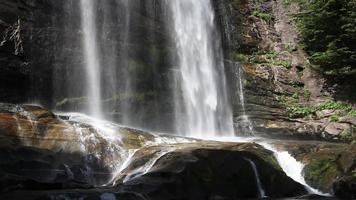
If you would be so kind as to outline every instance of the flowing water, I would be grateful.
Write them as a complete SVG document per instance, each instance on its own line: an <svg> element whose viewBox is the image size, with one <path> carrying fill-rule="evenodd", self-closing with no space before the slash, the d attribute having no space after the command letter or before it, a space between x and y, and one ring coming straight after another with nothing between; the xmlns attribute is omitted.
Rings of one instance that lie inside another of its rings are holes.
<svg viewBox="0 0 356 200"><path fill-rule="evenodd" d="M94 9L94 0L80 0L80 4L82 21L83 40L85 63L86 83L87 101L89 102L87 106L88 113L93 116L100 118L104 115L102 113L101 98L101 90L100 63L98 55L99 55L97 41L96 25L96 21Z"/></svg>
<svg viewBox="0 0 356 200"><path fill-rule="evenodd" d="M242 142L247 141L254 141L254 139L228 138L234 135L232 112L228 97L222 49L214 12L211 2L207 0L167 0L166 4L172 19L172 33L177 54L178 67L176 68L174 94L175 125L177 134L204 139L215 138L222 140ZM67 114L70 120L88 124L94 126L102 137L109 141L110 146L121 150L117 153L120 160L112 161L112 179L103 185L115 184L116 179L130 163L138 149L124 149L120 144L119 126L96 118L109 118L104 112L121 112L122 117L121 121L126 125L134 125L131 113L133 109L129 101L121 105L107 101L103 104L105 98L114 99L123 97L118 95L119 91L126 96L133 96L135 92L135 78L129 71L130 25L132 13L130 0L115 0L117 8L114 13L108 12L111 6L100 1L88 0L80 0L81 26L85 77L77 76L86 80L80 89L85 91L88 104L83 112L88 113L91 117L80 114ZM298 182L306 186L311 193L321 194L307 185L302 175L303 165L297 161L286 152L276 151L271 145L259 142L264 147L274 152L278 161L286 174ZM253 134L253 127L246 111L244 92L243 71L239 64L235 73L237 80L236 86L240 105L241 127L248 127L240 131ZM149 161L130 176L126 177L124 181L130 180L149 172L158 160L171 151L170 149L158 153ZM155 141L144 145L176 144L174 143L194 142L194 140L179 138L155 137ZM266 197L263 189L255 163L249 160L250 165L254 171L260 197ZM120 20L124 20L124 26L113 28ZM98 15L104 16L99 19L103 20L98 24ZM87 144L90 138L83 138ZM97 7L103 8L99 14ZM77 133L80 134L80 126Z"/></svg>
<svg viewBox="0 0 356 200"><path fill-rule="evenodd" d="M250 164L254 172L257 185L257 188L259 192L259 197L261 198L265 198L266 196L266 195L260 180L259 175L257 168L255 164L252 160L248 159L247 160Z"/></svg>
<svg viewBox="0 0 356 200"><path fill-rule="evenodd" d="M232 125L232 114L227 97L227 88L225 79L223 59L221 43L215 22L215 15L210 1L202 0L167 0L171 10L173 25L173 34L177 48L179 64L178 83L175 93L176 109L175 107L177 132L183 134L194 137L203 138L216 135L232 136L234 133Z"/></svg>
<svg viewBox="0 0 356 200"><path fill-rule="evenodd" d="M240 117L239 123L236 128L237 128L240 133L240 134L247 135L252 135L254 134L253 125L248 115L247 115L245 102L244 85L244 72L242 68L241 64L236 62L234 64L236 72L235 73L237 80L237 93L239 98L240 112L239 119Z"/></svg>
<svg viewBox="0 0 356 200"><path fill-rule="evenodd" d="M259 142L260 146L261 145L265 148L273 152L274 152L276 158L279 163L279 164L286 174L290 177L295 181L305 186L305 187L311 195L312 194L316 194L324 196L330 196L330 194L326 194L319 191L313 188L307 184L303 176L303 174L304 164L298 161L291 155L286 151L280 151L276 150L273 146L267 143L263 142Z"/></svg>

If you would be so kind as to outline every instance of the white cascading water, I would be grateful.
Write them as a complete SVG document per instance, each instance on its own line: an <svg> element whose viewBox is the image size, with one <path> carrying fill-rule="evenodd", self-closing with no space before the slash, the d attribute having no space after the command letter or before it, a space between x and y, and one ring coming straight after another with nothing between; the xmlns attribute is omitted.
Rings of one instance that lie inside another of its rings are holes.
<svg viewBox="0 0 356 200"><path fill-rule="evenodd" d="M88 107L87 109L90 115L98 118L102 118L101 93L100 67L100 63L97 50L98 49L97 44L96 28L95 23L94 4L94 0L80 0L80 5L82 22L83 40L83 48L85 60L85 66L87 95Z"/></svg>
<svg viewBox="0 0 356 200"><path fill-rule="evenodd" d="M291 155L286 151L279 151L277 150L270 144L262 142L259 142L260 145L269 150L273 152L274 152L276 158L279 164L285 173L291 178L295 181L305 186L306 190L310 193L312 194L316 194L324 196L328 196L331 194L326 194L319 191L313 188L307 184L303 176L304 163L299 162Z"/></svg>
<svg viewBox="0 0 356 200"><path fill-rule="evenodd" d="M200 138L216 138L220 136L234 136L232 113L228 99L221 45L221 41L216 35L215 17L211 2L207 0L166 0L172 12L173 30L177 48L179 64L179 72L178 85L176 93L181 94L181 98L176 96L175 101L177 132L184 135ZM82 17L83 45L86 66L87 88L89 114L97 118L102 118L100 67L96 36L94 5L93 0L80 0L80 5ZM259 142L264 147L274 152L279 163L288 176L307 187L310 192L319 194L321 193L307 185L302 175L303 165L286 152L280 152L274 149L271 145ZM108 123L103 124L89 118L75 115L71 119L90 124L106 133L103 137L115 142L118 136L115 135L116 125ZM243 95L243 81L242 70L240 67L237 73L240 104L241 102L243 120L247 121L249 129L253 131L245 110L245 99ZM123 151L123 156L126 160L121 163L116 163L113 179L108 183L109 185L127 166L137 150ZM160 152L143 167L141 175L148 172L160 157L169 152ZM261 198L265 196L255 164L249 161L254 170ZM157 137L154 145L170 143L170 139ZM246 142L251 142L255 139L245 138ZM239 142L244 142L241 138L234 138ZM226 140L223 137L217 140ZM227 139L232 142L235 139Z"/></svg>
<svg viewBox="0 0 356 200"><path fill-rule="evenodd" d="M252 122L251 122L249 117L246 112L245 100L244 89L244 84L243 80L244 78L243 74L244 72L240 63L236 63L235 65L237 69L236 70L237 86L237 90L239 97L241 111L240 118L242 118L240 121L240 126L242 126L239 131L240 131L244 132L240 134L242 134L247 135L245 134L253 135L254 133Z"/></svg>
<svg viewBox="0 0 356 200"><path fill-rule="evenodd" d="M184 135L200 138L204 138L221 135L230 136L234 135L231 109L228 102L227 95L226 82L224 72L223 58L220 38L216 36L215 15L210 1L204 0L168 0L167 3L171 8L173 24L174 36L176 44L179 63L179 74L177 80L175 103L177 132Z"/></svg>

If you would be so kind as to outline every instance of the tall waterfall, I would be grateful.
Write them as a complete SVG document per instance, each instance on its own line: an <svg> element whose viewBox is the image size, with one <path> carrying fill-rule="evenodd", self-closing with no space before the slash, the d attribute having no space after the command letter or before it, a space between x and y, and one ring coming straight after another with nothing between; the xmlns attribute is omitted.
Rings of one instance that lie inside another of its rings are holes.
<svg viewBox="0 0 356 200"><path fill-rule="evenodd" d="M85 62L86 83L86 87L88 106L87 110L88 110L90 115L100 118L104 115L102 114L101 97L101 80L100 65L97 41L96 26L96 21L94 9L94 0L80 0L81 15L82 19L83 42Z"/></svg>
<svg viewBox="0 0 356 200"><path fill-rule="evenodd" d="M179 66L176 90L175 105L177 132L190 136L204 138L211 136L223 135L228 136L233 135L232 119L232 115L227 96L226 84L221 43L215 22L215 15L210 1L206 0L167 0L171 9L173 21L173 33L175 40L177 50Z"/></svg>

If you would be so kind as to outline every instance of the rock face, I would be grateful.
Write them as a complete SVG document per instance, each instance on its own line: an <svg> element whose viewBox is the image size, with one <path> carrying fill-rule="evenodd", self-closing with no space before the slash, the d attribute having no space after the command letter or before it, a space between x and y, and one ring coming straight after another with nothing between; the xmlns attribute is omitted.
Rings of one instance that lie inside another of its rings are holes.
<svg viewBox="0 0 356 200"><path fill-rule="evenodd" d="M259 197L259 193L256 179L257 175L267 196L274 197L284 197L305 194L305 190L303 186L295 182L282 171L272 153L253 143L232 143L200 141L162 136L155 136L151 134L120 127L108 128L115 125L94 127L89 123L79 122L77 118L64 116L60 118L47 110L36 106L24 105L0 104L0 147L1 151L0 170L0 183L3 196L9 198L20 194L16 190L38 190L33 200L41 195L50 194L45 190L85 189L83 193L90 192L94 186L99 190L103 185L112 186L107 188L111 192L115 191L118 196L127 192L131 194L139 194L155 199L186 199L217 198L232 199L254 197ZM258 175L255 174L251 162L256 165Z"/></svg>
<svg viewBox="0 0 356 200"><path fill-rule="evenodd" d="M175 196L180 199L202 199L213 198L234 199L243 198L260 197L257 184L255 178L250 179L246 177L255 177L253 169L249 162L250 159L256 164L263 190L265 191L267 196L273 197L292 196L303 193L304 188L297 184L291 182L289 177L282 178L282 172L273 158L268 151L261 151L260 146L253 144L210 144L205 142L200 144L187 145L169 148L177 149L161 155L149 172L143 175L137 172L137 165L140 167L147 158L146 152L142 155L140 150L129 166L124 170L122 176L119 180L123 182L123 187L118 189L125 191L130 190L137 191L153 199L169 199ZM143 150L146 151L162 152L162 148L155 147ZM163 194L159 191L165 191Z"/></svg>
<svg viewBox="0 0 356 200"><path fill-rule="evenodd" d="M281 150L286 150L290 152L299 160L305 164L304 173L307 183L313 187L318 189L323 192L329 193L345 199L354 199L356 196L356 179L355 175L356 165L356 161L355 157L356 153L356 147L354 143L349 145L320 142L298 141L286 141L275 146Z"/></svg>
<svg viewBox="0 0 356 200"><path fill-rule="evenodd" d="M82 41L81 21L79 3L75 0L36 0L32 1L10 0L3 0L0 4L0 65L0 102L10 102L14 103L35 102L50 108L63 111L74 110L80 111L87 103L83 86L82 72L84 63ZM162 24L165 17L159 2L154 1L130 0L130 8L124 7L124 1L116 0L109 0L97 4L98 44L102 54L102 74L114 73L107 70L108 66L117 66L118 82L114 84L104 77L102 79L104 85L114 85L118 88L116 92L103 91L102 103L107 109L113 120L122 122L124 118L121 107L132 105L129 109L133 118L138 119L136 126L158 129L155 118L167 119L172 116L172 112L169 86L170 53L171 49L167 41L169 35ZM132 84L134 89L138 88L136 92L132 94L125 93L126 83L126 76L130 76L134 79ZM130 15L130 23L126 25L125 14L131 10L135 10ZM167 130L172 125L167 123L166 127L160 124L161 130ZM109 8L116 11L110 12L103 12ZM110 31L106 31L106 27L110 27ZM130 30L124 30L127 25ZM119 63L114 63L116 57ZM126 31L129 37L124 36Z"/></svg>
<svg viewBox="0 0 356 200"><path fill-rule="evenodd" d="M328 113L318 113L311 119L290 117L286 107L293 105L314 105L332 98L355 102L352 91L353 80L348 84L328 86L328 80L313 71L303 50L298 45L298 35L291 15L297 14L299 8L295 2L286 7L281 0L276 1L216 0L212 2L216 12L216 20L221 30L225 59L240 62L245 73L246 112L252 122L255 134L273 137L289 137L314 139L343 140L349 141L354 139L355 125L349 122L331 122L339 124L330 124L330 118L339 113L335 110ZM78 82L80 78L75 76L83 65L79 9L76 0L65 0L61 1L47 0L22 1L17 0L3 0L0 6L0 32L1 36L0 49L0 85L0 102L22 103L35 101L45 106L59 110L79 110L88 103ZM135 78L135 87L139 89L136 93L129 95L124 92L125 83L116 83L121 87L115 95L104 94L103 104L114 121L122 122L125 117L120 108L130 105L130 116L138 121L134 125L171 133L174 125L160 121L174 121L171 89L172 75L175 68L174 49L164 24L170 19L160 0L132 0L130 9L136 11L130 16L128 48L113 52L104 52L103 65L113 65L112 56L118 56L130 65L129 73ZM109 0L97 6L99 30L104 30L104 26L112 26L112 31L100 34L101 50L104 45L114 49L117 45L124 44L121 30L125 29L125 20L113 20L108 25L104 19L115 18L125 19L125 10L121 4L119 16L107 15L102 12L106 7L117 8L119 0ZM236 95L234 72L238 66L229 61L226 66L226 70L233 97L235 124L242 123L240 103ZM66 90L65 83L69 83L71 90ZM125 53L127 60L121 58ZM351 99L344 99L348 94ZM119 70L119 74L127 73ZM104 85L114 85L109 82Z"/></svg>
<svg viewBox="0 0 356 200"><path fill-rule="evenodd" d="M314 105L319 105L332 99L341 100L346 100L355 108L355 100L353 96L353 92L349 92L349 99L345 99L345 93L349 91L348 87L341 88L338 83L331 87L327 79L313 70L304 51L298 43L298 33L293 16L299 12L298 3L294 2L288 4L281 0L271 1L220 0L215 2L223 35L227 61L226 64L228 80L233 98L235 123L240 124L245 122L242 116L241 105L239 101L235 86L237 81L234 73L237 67L243 69L245 78L243 82L246 102L245 112L251 120L255 135L262 135L267 137L284 138L317 139L353 141L355 137L355 126L350 123L346 123L338 119L347 113L340 114L340 110L326 108L307 116L291 116L294 107L298 107L303 111ZM350 80L350 85L354 82Z"/></svg>

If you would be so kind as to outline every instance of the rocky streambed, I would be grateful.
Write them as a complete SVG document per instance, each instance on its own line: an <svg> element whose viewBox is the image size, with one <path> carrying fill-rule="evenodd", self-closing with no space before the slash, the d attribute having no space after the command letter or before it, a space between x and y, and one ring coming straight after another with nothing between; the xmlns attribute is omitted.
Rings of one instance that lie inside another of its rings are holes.
<svg viewBox="0 0 356 200"><path fill-rule="evenodd" d="M267 150L258 144L262 139L251 140L257 142L227 142L207 141L154 134L94 119L81 114L56 114L39 106L28 105L0 104L0 199L166 199L229 199L270 197L274 198L293 197L309 194L305 187L288 176L280 166L272 151ZM267 142L282 151L287 150L298 159L307 164L304 170L307 182L317 189L340 197L355 198L355 145L294 141L274 141Z"/></svg>

